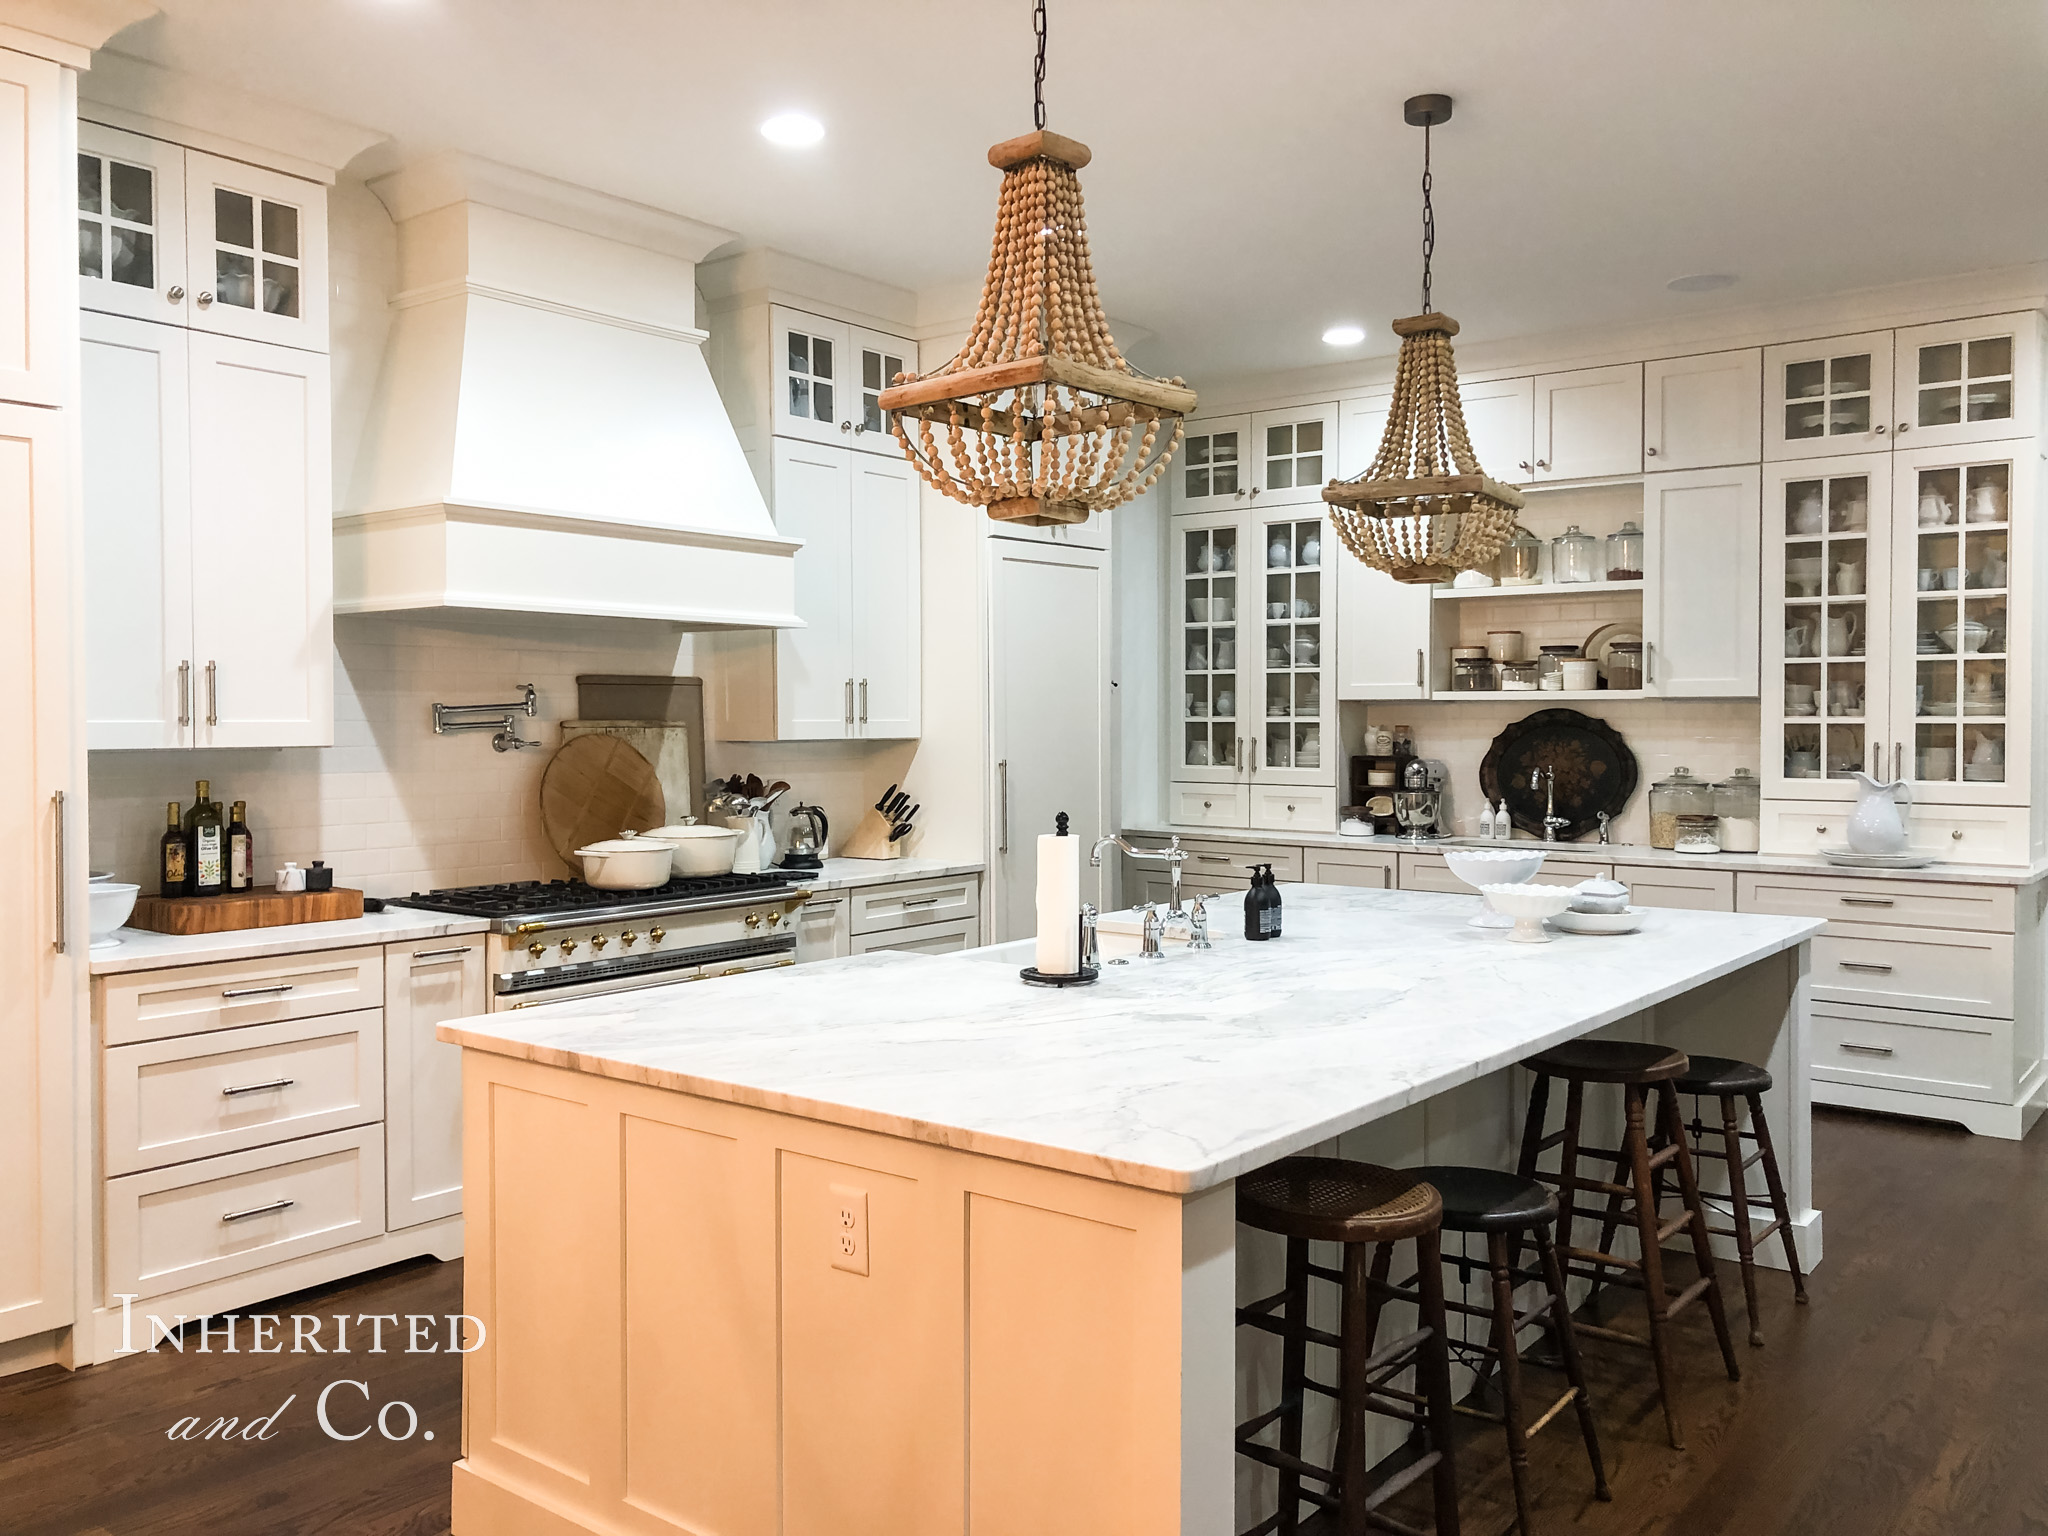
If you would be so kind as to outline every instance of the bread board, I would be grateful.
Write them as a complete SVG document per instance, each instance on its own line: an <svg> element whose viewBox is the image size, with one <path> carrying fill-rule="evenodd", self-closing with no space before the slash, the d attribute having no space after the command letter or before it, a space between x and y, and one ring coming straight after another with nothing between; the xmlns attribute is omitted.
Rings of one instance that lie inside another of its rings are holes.
<svg viewBox="0 0 2048 1536"><path fill-rule="evenodd" d="M665 794L655 769L635 747L620 737L602 734L577 737L564 743L552 756L543 774L540 790L542 832L552 848L569 868L581 870L574 851L590 843L618 837L623 830L642 831L665 824L667 817Z"/></svg>
<svg viewBox="0 0 2048 1536"><path fill-rule="evenodd" d="M214 896L184 897L139 896L125 927L179 936L206 934L307 923L354 919L363 916L363 891L343 888L314 892L280 892L268 886Z"/></svg>

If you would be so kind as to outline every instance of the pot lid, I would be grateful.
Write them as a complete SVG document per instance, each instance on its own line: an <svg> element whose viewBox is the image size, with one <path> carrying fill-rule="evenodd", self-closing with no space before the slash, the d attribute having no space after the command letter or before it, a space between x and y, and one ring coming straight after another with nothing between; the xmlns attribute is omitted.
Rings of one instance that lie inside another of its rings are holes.
<svg viewBox="0 0 2048 1536"><path fill-rule="evenodd" d="M1678 766L1668 778L1653 782L1652 789L1679 788L1693 788L1708 787L1708 781L1692 775L1689 767Z"/></svg>
<svg viewBox="0 0 2048 1536"><path fill-rule="evenodd" d="M1621 882L1605 877L1595 877L1582 882L1574 889L1579 893L1589 896L1600 897L1626 897L1629 893L1629 887Z"/></svg>
<svg viewBox="0 0 2048 1536"><path fill-rule="evenodd" d="M656 828L639 835L644 839L683 840L710 838L734 838L738 836L738 830L726 827L715 827L692 824L681 824Z"/></svg>
<svg viewBox="0 0 2048 1536"><path fill-rule="evenodd" d="M577 858L592 855L607 855L662 852L659 839L644 837L626 838L622 837L600 841L575 849Z"/></svg>

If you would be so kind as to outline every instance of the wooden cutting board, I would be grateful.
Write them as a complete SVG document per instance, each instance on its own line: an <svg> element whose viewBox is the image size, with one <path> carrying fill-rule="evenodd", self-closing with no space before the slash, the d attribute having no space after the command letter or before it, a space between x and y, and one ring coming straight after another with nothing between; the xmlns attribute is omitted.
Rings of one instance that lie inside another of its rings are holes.
<svg viewBox="0 0 2048 1536"><path fill-rule="evenodd" d="M581 872L575 851L594 842L618 837L623 830L644 831L667 823L666 801L658 775L649 760L624 739L608 735L589 735L571 739L555 752L544 773L539 794L543 833L562 862Z"/></svg>
<svg viewBox="0 0 2048 1536"><path fill-rule="evenodd" d="M358 918L364 914L362 891L340 888L319 892L279 892L273 887L254 887L247 891L203 897L140 896L125 926L172 935L193 935Z"/></svg>

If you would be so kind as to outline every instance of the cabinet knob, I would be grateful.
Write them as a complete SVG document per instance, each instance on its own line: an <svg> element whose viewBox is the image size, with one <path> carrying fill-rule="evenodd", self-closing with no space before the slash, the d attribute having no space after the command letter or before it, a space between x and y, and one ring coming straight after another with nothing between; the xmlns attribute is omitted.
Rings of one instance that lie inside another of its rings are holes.
<svg viewBox="0 0 2048 1536"><path fill-rule="evenodd" d="M1535 462L1538 470L1548 471L1549 467L1547 461L1539 459Z"/></svg>
<svg viewBox="0 0 2048 1536"><path fill-rule="evenodd" d="M1885 424L1880 423L1875 426L1874 430L1877 435L1884 435L1888 430Z"/></svg>
<svg viewBox="0 0 2048 1536"><path fill-rule="evenodd" d="M183 302L187 292L182 286L174 285L167 290L165 294L166 301L172 304L177 304Z"/></svg>
<svg viewBox="0 0 2048 1536"><path fill-rule="evenodd" d="M1897 427L1897 433L1902 435L1910 430L1910 423L1901 421Z"/></svg>
<svg viewBox="0 0 2048 1536"><path fill-rule="evenodd" d="M1205 810L1212 809L1213 805L1211 801L1205 800L1203 806Z"/></svg>
<svg viewBox="0 0 2048 1536"><path fill-rule="evenodd" d="M1652 457L1657 456L1659 450L1654 446L1646 446L1645 451L1646 456Z"/></svg>
<svg viewBox="0 0 2048 1536"><path fill-rule="evenodd" d="M214 300L214 294L210 291L201 291L196 297L196 303L201 309L210 307Z"/></svg>
<svg viewBox="0 0 2048 1536"><path fill-rule="evenodd" d="M1532 466L1529 461L1518 461L1518 467L1526 472L1531 471Z"/></svg>
<svg viewBox="0 0 2048 1536"><path fill-rule="evenodd" d="M852 424L850 420L842 420L839 424L839 430L843 433L849 433L852 429Z"/></svg>
<svg viewBox="0 0 2048 1536"><path fill-rule="evenodd" d="M852 431L854 435L862 435L866 430L864 422L853 424Z"/></svg>
<svg viewBox="0 0 2048 1536"><path fill-rule="evenodd" d="M1959 841L1964 838L1964 831L1960 828L1952 830L1951 834L1952 840Z"/></svg>

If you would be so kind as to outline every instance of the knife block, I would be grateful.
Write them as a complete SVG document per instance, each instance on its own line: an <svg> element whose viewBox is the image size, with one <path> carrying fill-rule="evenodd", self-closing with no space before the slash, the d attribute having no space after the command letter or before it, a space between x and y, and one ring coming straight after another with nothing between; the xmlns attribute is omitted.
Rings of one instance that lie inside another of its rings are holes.
<svg viewBox="0 0 2048 1536"><path fill-rule="evenodd" d="M890 842L892 823L871 807L863 816L851 835L836 851L843 857L866 859L893 859L902 857L902 840Z"/></svg>

